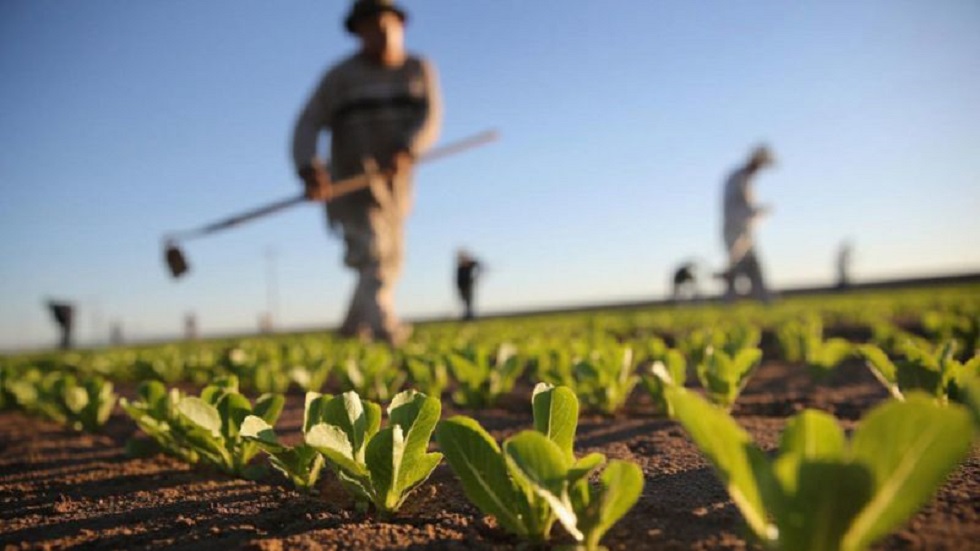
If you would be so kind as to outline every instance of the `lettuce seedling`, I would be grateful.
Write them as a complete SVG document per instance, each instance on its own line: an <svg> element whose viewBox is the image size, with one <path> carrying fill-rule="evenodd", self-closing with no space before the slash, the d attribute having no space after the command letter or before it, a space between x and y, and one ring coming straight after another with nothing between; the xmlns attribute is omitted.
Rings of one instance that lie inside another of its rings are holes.
<svg viewBox="0 0 980 551"><path fill-rule="evenodd" d="M403 387L407 379L407 373L397 365L390 349L385 346L375 345L366 347L359 347L343 364L342 374L346 387L354 391L365 398L380 401L388 401Z"/></svg>
<svg viewBox="0 0 980 551"><path fill-rule="evenodd" d="M259 450L258 444L242 437L240 433L241 424L248 415L256 415L271 425L280 416L285 400L281 395L264 394L257 399L254 408L247 398L238 392L238 379L234 375L220 378L202 390L200 397L186 396L177 391L165 392L162 385L152 383L140 389L142 401L131 404L124 401L123 407L145 432L167 451L192 462L203 461L226 473L251 478L259 473L249 467L249 462Z"/></svg>
<svg viewBox="0 0 980 551"><path fill-rule="evenodd" d="M447 357L449 369L458 385L452 396L454 403L463 407L478 409L492 406L500 396L510 391L525 368L525 364L518 355L515 346L505 343L497 347L494 354L490 349L475 345L460 351L450 353Z"/></svg>
<svg viewBox="0 0 980 551"><path fill-rule="evenodd" d="M942 404L951 400L963 402L962 389L967 379L980 375L980 356L976 356L965 363L958 362L954 356L955 345L953 341L948 342L934 353L927 349L923 349L909 341L904 345L898 358L892 361L884 351L875 344L858 345L857 350L858 354L863 357L868 368L895 398L902 400L905 393L915 390L930 394Z"/></svg>
<svg viewBox="0 0 980 551"><path fill-rule="evenodd" d="M622 408L641 378L636 374L633 360L633 351L629 346L607 345L593 351L587 358L581 359L574 364L572 384L576 395L589 409L597 410L609 415Z"/></svg>
<svg viewBox="0 0 980 551"><path fill-rule="evenodd" d="M296 446L288 446L280 443L272 426L260 417L251 414L243 422L239 433L244 439L254 442L269 455L270 464L285 476L298 490L309 493L314 491L324 464L324 456L306 442ZM314 392L308 392L306 396L303 431L305 437L309 424L311 405L322 396Z"/></svg>
<svg viewBox="0 0 980 551"><path fill-rule="evenodd" d="M697 375L710 400L726 409L731 409L753 372L758 366L762 357L762 351L757 348L749 348L740 350L733 357L723 351L709 347L706 351L703 362L697 366Z"/></svg>
<svg viewBox="0 0 980 551"><path fill-rule="evenodd" d="M193 446L185 438L175 405L183 398L181 392L177 389L168 390L161 382L153 380L141 383L137 389L137 399L131 402L125 398L120 398L120 405L126 414L130 416L141 430L155 442L159 449L188 463L193 464L198 463L199 457ZM143 455L150 451L140 446L139 441L131 439L127 444L127 452L131 455Z"/></svg>
<svg viewBox="0 0 980 551"><path fill-rule="evenodd" d="M356 392L351 391L338 396L319 396L308 401L307 416L304 426L306 444L323 454L343 485L361 505L372 504L384 516L396 513L411 492L426 481L442 458L442 453L426 453L430 438L441 414L441 404L439 400L409 389L396 395L387 408L389 423L385 429L380 429L381 409L378 404L361 400Z"/></svg>
<svg viewBox="0 0 980 551"><path fill-rule="evenodd" d="M823 324L819 317L813 316L801 321L791 321L782 325L777 331L777 336L784 358L790 362L802 362L818 377L824 377L854 352L854 346L846 339L838 338L823 339Z"/></svg>
<svg viewBox="0 0 980 551"><path fill-rule="evenodd" d="M467 498L486 514L494 516L504 530L534 542L546 540L556 519L560 521L568 533L588 549L596 549L601 538L638 500L643 486L642 471L634 464L613 460L599 477L598 486L589 485L588 477L606 463L603 454L594 453L576 460L573 450L579 407L577 398L570 389L541 383L535 388L532 403L535 430L522 432L505 441L502 447L472 418L458 415L440 424L435 435L451 467L461 481Z"/></svg>
<svg viewBox="0 0 980 551"><path fill-rule="evenodd" d="M404 361L412 382L413 387L429 396L440 398L445 390L449 383L448 371L444 357L439 354L419 354L406 356Z"/></svg>
<svg viewBox="0 0 980 551"><path fill-rule="evenodd" d="M670 385L684 386L687 376L687 367L684 355L679 350L664 348L660 354L652 356L652 363L649 367L649 373L644 374L642 378L643 385L651 396L655 409L670 416L670 406L666 399L665 394L666 387Z"/></svg>
<svg viewBox="0 0 980 551"><path fill-rule="evenodd" d="M947 476L970 451L971 421L969 413L959 406L941 407L924 395L910 396L906 402L890 401L872 410L862 420L849 441L833 416L810 409L790 419L781 438L778 454L771 461L727 412L714 408L697 395L675 386L666 391L677 419L712 465L755 536L770 548L799 551L857 551L865 549L904 522L931 497Z"/></svg>

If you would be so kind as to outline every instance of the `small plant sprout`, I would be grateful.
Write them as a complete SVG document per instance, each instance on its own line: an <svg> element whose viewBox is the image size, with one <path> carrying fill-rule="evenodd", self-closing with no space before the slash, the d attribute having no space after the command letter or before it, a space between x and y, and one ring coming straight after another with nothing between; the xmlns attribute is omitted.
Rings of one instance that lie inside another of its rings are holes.
<svg viewBox="0 0 980 551"><path fill-rule="evenodd" d="M272 426L260 417L251 415L242 422L241 433L243 438L254 442L269 455L270 464L287 478L299 490L310 494L314 491L324 464L324 456L307 443L291 447L280 443ZM309 420L311 403L321 395L314 392L307 392L304 418ZM303 430L305 435L309 424L304 422Z"/></svg>
<svg viewBox="0 0 980 551"><path fill-rule="evenodd" d="M535 543L548 539L555 520L585 549L598 549L600 539L635 503L642 492L643 480L641 469L633 463L613 460L602 470L607 458L596 452L576 460L573 450L579 407L577 398L570 389L541 383L535 388L532 403L535 430L524 431L506 440L501 447L472 417L456 416L439 424L436 437L451 467L462 482L466 496L486 514L494 516L503 529ZM598 485L589 484L589 476L600 471Z"/></svg>
<svg viewBox="0 0 980 551"><path fill-rule="evenodd" d="M951 400L963 403L965 381L972 377L980 376L980 356L976 356L963 364L954 358L955 343L950 340L936 352L921 348L910 342L902 346L900 356L893 361L882 349L873 344L861 345L857 347L858 354L863 357L868 368L895 399L903 400L905 393L912 391L921 391L933 396L939 403L946 403Z"/></svg>
<svg viewBox="0 0 980 551"><path fill-rule="evenodd" d="M740 350L733 356L723 351L709 347L706 351L703 362L697 366L697 374L706 394L711 401L727 410L731 409L753 372L758 366L762 358L762 351L757 348L748 348Z"/></svg>
<svg viewBox="0 0 980 551"><path fill-rule="evenodd" d="M377 404L361 400L357 393L350 391L338 396L325 395L309 399L305 427L306 444L323 454L343 485L361 506L373 505L380 514L387 516L397 512L411 492L424 482L442 459L442 453L428 453L427 449L433 431L441 415L441 402L411 389L395 395L387 410L390 425L381 430L381 407Z"/></svg>
<svg viewBox="0 0 980 551"><path fill-rule="evenodd" d="M728 413L712 406L695 394L674 386L666 391L677 419L712 465L755 536L767 547L779 550L808 551L861 551L905 522L932 496L948 475L970 451L972 430L970 413L958 405L942 407L924 395L910 395L905 403L892 400L871 410L861 421L849 441L833 416L810 409L790 419L782 435L776 458L770 460Z"/></svg>

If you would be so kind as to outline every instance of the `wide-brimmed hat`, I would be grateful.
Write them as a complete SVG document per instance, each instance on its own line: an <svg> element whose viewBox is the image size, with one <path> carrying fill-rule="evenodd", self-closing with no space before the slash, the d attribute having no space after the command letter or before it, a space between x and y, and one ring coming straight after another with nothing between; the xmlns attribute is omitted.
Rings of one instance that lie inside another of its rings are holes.
<svg viewBox="0 0 980 551"><path fill-rule="evenodd" d="M407 21L407 14L405 10L395 4L390 0L356 0L353 4L344 24L348 32L355 33L355 26L358 20L368 16L372 16L381 13L385 11L389 11L399 16L403 23Z"/></svg>

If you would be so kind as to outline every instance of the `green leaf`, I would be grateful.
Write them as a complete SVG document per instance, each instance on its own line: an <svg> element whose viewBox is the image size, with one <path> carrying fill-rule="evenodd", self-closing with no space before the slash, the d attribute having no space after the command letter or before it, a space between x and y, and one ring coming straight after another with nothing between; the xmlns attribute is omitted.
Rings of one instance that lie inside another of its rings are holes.
<svg viewBox="0 0 980 551"><path fill-rule="evenodd" d="M405 451L405 441L401 425L396 425L386 428L377 433L369 442L366 449L365 460L370 476L371 485L375 495L375 506L383 513L395 512L400 504L400 492L395 488Z"/></svg>
<svg viewBox="0 0 980 551"><path fill-rule="evenodd" d="M242 438L253 440L259 444L262 449L270 453L280 452L286 449L278 440L273 428L263 419L255 415L248 415L242 423L239 433Z"/></svg>
<svg viewBox="0 0 980 551"><path fill-rule="evenodd" d="M221 437L222 419L217 409L200 398L192 397L184 397L177 404L177 409L185 418L208 432L215 437Z"/></svg>
<svg viewBox="0 0 980 551"><path fill-rule="evenodd" d="M644 483L642 471L638 465L620 460L612 460L599 477L599 487L590 500L590 507L580 514L580 523L587 549L591 550L599 548L599 542L606 532L628 512L640 498Z"/></svg>
<svg viewBox="0 0 980 551"><path fill-rule="evenodd" d="M872 493L872 480L869 470L862 465L822 459L813 460L791 453L778 458L774 465L782 490L781 495L772 502L775 519L778 526L779 548L803 551L831 551L839 549L841 540L853 519L870 498Z"/></svg>
<svg viewBox="0 0 980 551"><path fill-rule="evenodd" d="M528 486L550 506L551 510L569 533L579 541L585 539L577 526L578 520L568 492L568 479L569 461L559 446L542 433L535 431L523 431L505 441L503 448L504 454L510 473L518 482Z"/></svg>
<svg viewBox="0 0 980 551"><path fill-rule="evenodd" d="M837 460L843 458L846 445L844 433L833 416L826 413L814 410L807 410L792 418L787 424L780 441L780 454L792 453L801 459L810 460L824 459L829 460Z"/></svg>
<svg viewBox="0 0 980 551"><path fill-rule="evenodd" d="M280 394L270 394L266 393L258 398L253 409L253 414L263 419L266 423L273 424L277 421L283 409L285 402L284 396Z"/></svg>
<svg viewBox="0 0 980 551"><path fill-rule="evenodd" d="M766 511L760 486L774 484L769 465L761 451L755 446L747 433L725 412L711 405L695 394L680 388L667 388L667 399L674 411L675 418L684 428L695 443L712 464L719 478L740 510L748 525L759 538L766 542L774 537L773 529L766 519Z"/></svg>
<svg viewBox="0 0 980 551"><path fill-rule="evenodd" d="M958 405L940 406L927 397L913 394L904 402L890 402L876 408L863 418L861 424L855 432L851 442L853 461L869 467L874 479L874 497L855 520L846 536L842 547L845 551L863 549L904 522L924 504L943 483L946 477L970 452L972 431L970 415Z"/></svg>
<svg viewBox="0 0 980 551"><path fill-rule="evenodd" d="M305 438L306 443L324 455L331 464L338 468L348 472L353 477L362 477L366 475L366 470L362 463L355 459L353 448L346 432L340 427L323 423L314 426L306 433Z"/></svg>
<svg viewBox="0 0 980 551"><path fill-rule="evenodd" d="M252 405L246 397L240 394L233 392L229 392L219 398L216 406L222 421L221 432L226 439L235 439L238 435L238 430L245 418L252 413Z"/></svg>
<svg viewBox="0 0 980 551"><path fill-rule="evenodd" d="M440 423L436 430L436 439L450 466L461 482L467 498L486 514L494 516L499 524L507 531L525 537L531 535L525 522L530 510L526 499L509 476L505 461L497 444L475 419L463 416L455 416Z"/></svg>
<svg viewBox="0 0 980 551"><path fill-rule="evenodd" d="M865 363L871 372L894 397L898 399L905 399L901 391L898 386L897 373L897 369L894 364L883 350L874 344L864 344L857 347L857 353L865 359Z"/></svg>
<svg viewBox="0 0 980 551"><path fill-rule="evenodd" d="M579 411L579 404L574 392L565 386L556 387L543 383L538 383L534 389L532 400L534 427L537 431L545 435L561 449L569 463L574 461L573 449Z"/></svg>

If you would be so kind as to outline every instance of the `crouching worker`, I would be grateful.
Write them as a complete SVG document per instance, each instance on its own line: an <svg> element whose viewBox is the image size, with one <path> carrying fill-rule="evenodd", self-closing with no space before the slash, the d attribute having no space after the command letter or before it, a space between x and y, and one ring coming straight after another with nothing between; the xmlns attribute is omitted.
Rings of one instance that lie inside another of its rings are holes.
<svg viewBox="0 0 980 551"><path fill-rule="evenodd" d="M293 159L310 200L325 201L329 227L343 236L346 245L344 263L358 273L356 287L340 332L342 336L379 339L398 346L406 339L411 329L400 323L394 311L394 289L403 264L404 223L410 211L413 197L412 178L414 160L435 142L441 121L441 101L436 75L430 62L407 53L404 46L405 11L388 0L357 0L345 20L345 29L359 40L359 50L326 71L303 110L293 132ZM333 198L331 183L363 173L366 162L377 169L370 188ZM330 131L330 166L317 156L317 138L323 130Z"/></svg>

